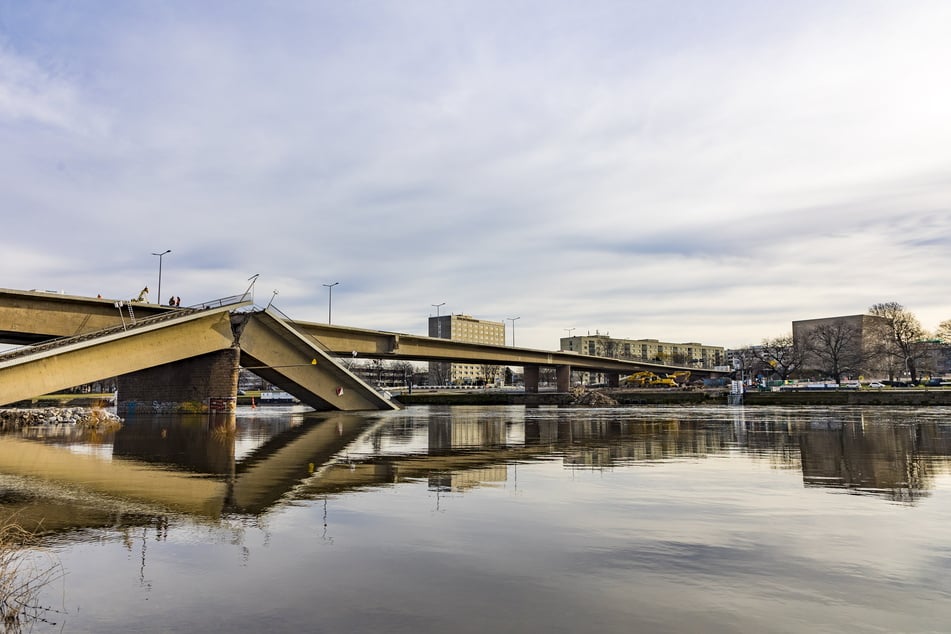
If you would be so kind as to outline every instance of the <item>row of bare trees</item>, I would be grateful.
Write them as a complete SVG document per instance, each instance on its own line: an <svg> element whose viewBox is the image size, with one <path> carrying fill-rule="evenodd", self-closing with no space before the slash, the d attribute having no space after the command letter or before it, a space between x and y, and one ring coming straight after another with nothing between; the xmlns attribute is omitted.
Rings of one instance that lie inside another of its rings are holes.
<svg viewBox="0 0 951 634"><path fill-rule="evenodd" d="M751 346L741 352L739 358L743 368L752 373L786 380L795 376L806 376L817 373L841 383L842 377L874 372L892 379L907 373L912 383L917 383L922 373L936 372L935 361L943 354L951 354L951 319L943 321L933 333L924 329L915 315L898 302L876 303L867 310L870 317L832 319L824 320L797 337L789 334L763 340L759 347Z"/></svg>

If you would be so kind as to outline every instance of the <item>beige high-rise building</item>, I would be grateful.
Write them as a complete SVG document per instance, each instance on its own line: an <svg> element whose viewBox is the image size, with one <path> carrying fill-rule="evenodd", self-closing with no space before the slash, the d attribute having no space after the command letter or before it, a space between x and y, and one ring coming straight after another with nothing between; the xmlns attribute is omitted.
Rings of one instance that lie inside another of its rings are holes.
<svg viewBox="0 0 951 634"><path fill-rule="evenodd" d="M792 321L793 344L806 352L803 361L803 369L816 372L829 371L834 356L834 365L850 376L866 375L879 377L887 375L886 360L878 354L876 349L881 340L881 330L886 321L883 317L864 314ZM817 333L821 333L819 337L822 341L816 342Z"/></svg>
<svg viewBox="0 0 951 634"><path fill-rule="evenodd" d="M503 322L476 319L469 315L453 314L429 318L429 336L449 339L454 341L505 346L505 330ZM491 383L499 380L504 371L503 366L439 362L429 362L430 385L463 384L476 384L484 380Z"/></svg>

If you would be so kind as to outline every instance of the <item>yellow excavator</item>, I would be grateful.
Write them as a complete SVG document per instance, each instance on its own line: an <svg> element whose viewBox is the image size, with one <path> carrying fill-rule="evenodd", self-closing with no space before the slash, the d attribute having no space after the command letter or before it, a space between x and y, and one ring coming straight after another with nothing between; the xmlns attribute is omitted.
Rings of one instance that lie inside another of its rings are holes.
<svg viewBox="0 0 951 634"><path fill-rule="evenodd" d="M659 378L655 374L649 371L640 371L623 378L621 381L624 385L632 387L645 387L649 385L651 380Z"/></svg>
<svg viewBox="0 0 951 634"><path fill-rule="evenodd" d="M677 371L672 373L667 375L667 376L675 381L677 385L684 385L688 382L692 372L685 370Z"/></svg>
<svg viewBox="0 0 951 634"><path fill-rule="evenodd" d="M690 371L677 371L662 377L650 371L640 371L623 378L621 382L625 385L631 387L677 387L685 384L690 376Z"/></svg>

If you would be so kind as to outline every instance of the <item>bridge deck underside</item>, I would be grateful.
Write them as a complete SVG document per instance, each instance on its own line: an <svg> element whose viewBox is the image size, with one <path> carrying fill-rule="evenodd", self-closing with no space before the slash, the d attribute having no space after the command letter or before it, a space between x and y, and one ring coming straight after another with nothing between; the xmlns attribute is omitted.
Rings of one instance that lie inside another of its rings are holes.
<svg viewBox="0 0 951 634"><path fill-rule="evenodd" d="M643 370L665 373L681 370L689 370L697 376L720 373L708 368L691 368L654 363L577 354L569 352L536 350L516 347L462 342L452 340L331 325L296 321L293 325L299 331L315 339L335 355L346 356L353 355L378 358L394 358L419 361L436 361L523 366L569 366L574 370L628 374Z"/></svg>

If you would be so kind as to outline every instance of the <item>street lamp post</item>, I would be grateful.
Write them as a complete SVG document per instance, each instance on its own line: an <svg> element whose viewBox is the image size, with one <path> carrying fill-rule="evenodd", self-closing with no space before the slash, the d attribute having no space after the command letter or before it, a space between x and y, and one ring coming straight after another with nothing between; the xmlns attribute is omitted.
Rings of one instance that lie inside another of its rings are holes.
<svg viewBox="0 0 951 634"><path fill-rule="evenodd" d="M520 315L519 317L511 318L505 318L508 320L512 322L512 345L514 348L515 344L515 321L519 319L520 319Z"/></svg>
<svg viewBox="0 0 951 634"><path fill-rule="evenodd" d="M328 303L328 324L331 324L332 308L332 288L340 283L339 282L335 282L330 284L322 284L323 286L328 287L329 292Z"/></svg>
<svg viewBox="0 0 951 634"><path fill-rule="evenodd" d="M572 327L563 329L567 332L569 341L568 343L569 349L570 350L572 345L571 341L570 341L572 333L576 328L575 327Z"/></svg>
<svg viewBox="0 0 951 634"><path fill-rule="evenodd" d="M159 257L158 281L157 294L157 299L156 303L161 305L162 301L161 289L162 269L162 264L163 256L171 252L172 250L168 249L161 253L152 253L153 256Z"/></svg>
<svg viewBox="0 0 951 634"><path fill-rule="evenodd" d="M436 310L436 315L437 319L436 326L437 326L436 331L436 335L438 338L442 338L441 331L441 321L437 318L439 318L439 311L440 307L445 305L445 302L437 304L431 304Z"/></svg>

